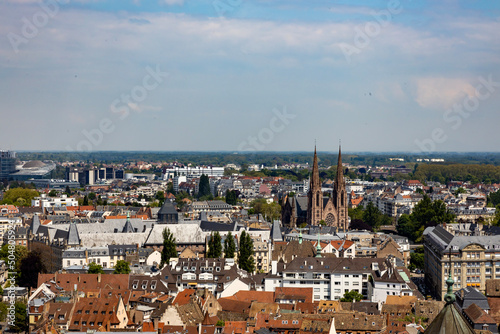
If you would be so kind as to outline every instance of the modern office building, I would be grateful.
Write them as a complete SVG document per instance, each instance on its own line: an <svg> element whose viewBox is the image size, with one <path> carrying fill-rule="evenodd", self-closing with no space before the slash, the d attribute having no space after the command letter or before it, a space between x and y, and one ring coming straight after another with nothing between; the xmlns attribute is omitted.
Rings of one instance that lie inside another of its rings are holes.
<svg viewBox="0 0 500 334"><path fill-rule="evenodd" d="M79 183L82 185L93 185L101 181L119 179L124 179L124 174L123 170L118 170L113 167L95 168L86 168L66 167L66 181L74 181Z"/></svg>
<svg viewBox="0 0 500 334"><path fill-rule="evenodd" d="M10 179L10 174L16 172L16 163L15 165L16 157L16 153L12 151L6 151L0 150L0 180L9 179Z"/></svg>

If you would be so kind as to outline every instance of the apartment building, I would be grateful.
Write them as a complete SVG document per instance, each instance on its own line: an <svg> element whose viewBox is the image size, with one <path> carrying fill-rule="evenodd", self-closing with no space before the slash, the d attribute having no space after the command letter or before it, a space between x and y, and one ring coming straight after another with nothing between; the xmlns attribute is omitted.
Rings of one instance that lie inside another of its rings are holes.
<svg viewBox="0 0 500 334"><path fill-rule="evenodd" d="M443 226L428 227L424 232L425 277L426 285L432 289L431 293L441 301L446 293L447 287L445 282L450 272L455 283L453 287L455 292L465 287L474 287L484 294L486 287L486 279L500 279L500 235L475 235L469 236L455 235L448 231Z"/></svg>
<svg viewBox="0 0 500 334"><path fill-rule="evenodd" d="M282 279L278 280L272 278L271 280L281 282L281 286L291 288L297 287L313 289L313 301L326 300L338 300L344 296L345 292L355 290L364 295L365 298L369 298L368 293L369 276L373 275L373 270L385 269L386 265L384 259L356 258L317 258L296 258L286 265L283 271ZM266 285L266 289L271 288L271 284Z"/></svg>
<svg viewBox="0 0 500 334"><path fill-rule="evenodd" d="M71 206L79 206L78 201L74 198L66 196L68 195L63 195L60 197L50 197L43 193L41 196L33 198L30 206L35 207L41 207L42 209L51 208Z"/></svg>

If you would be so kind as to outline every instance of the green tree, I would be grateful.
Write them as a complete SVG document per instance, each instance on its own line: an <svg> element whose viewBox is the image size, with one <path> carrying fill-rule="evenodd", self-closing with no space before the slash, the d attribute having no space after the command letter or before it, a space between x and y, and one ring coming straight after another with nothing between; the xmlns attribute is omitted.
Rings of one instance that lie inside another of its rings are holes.
<svg viewBox="0 0 500 334"><path fill-rule="evenodd" d="M15 315L14 326L10 326L10 330L18 333L25 332L28 330L27 308L27 305L22 302L19 301L15 302Z"/></svg>
<svg viewBox="0 0 500 334"><path fill-rule="evenodd" d="M252 273L255 269L255 265L253 257L253 241L250 236L244 231L241 233L240 240L238 259L239 268L248 271L246 272Z"/></svg>
<svg viewBox="0 0 500 334"><path fill-rule="evenodd" d="M15 263L14 263L12 268L9 258L10 252L9 254L8 244L4 244L0 249L0 259L5 261L5 262L9 268L9 271L14 271L18 273L19 276L21 261L28 256L28 251L26 247L19 245L15 245L14 252Z"/></svg>
<svg viewBox="0 0 500 334"><path fill-rule="evenodd" d="M2 302L0 302L0 322L2 322L6 321L7 312L8 312L7 306L6 303Z"/></svg>
<svg viewBox="0 0 500 334"><path fill-rule="evenodd" d="M351 219L352 220L356 219L363 220L363 217L364 211L362 206L358 206L355 208L349 208L348 210L348 214Z"/></svg>
<svg viewBox="0 0 500 334"><path fill-rule="evenodd" d="M414 268L420 269L424 269L424 251L423 247L418 247L414 252L410 254L410 269L416 269Z"/></svg>
<svg viewBox="0 0 500 334"><path fill-rule="evenodd" d="M173 182L169 182L167 186L167 193L173 194L175 195L174 187L173 186Z"/></svg>
<svg viewBox="0 0 500 334"><path fill-rule="evenodd" d="M235 190L227 190L226 193L225 199L226 203L231 205L235 205L237 204L237 200L238 198L237 194Z"/></svg>
<svg viewBox="0 0 500 334"><path fill-rule="evenodd" d="M178 256L177 254L176 247L176 242L175 238L168 228L165 228L162 233L163 239L163 247L161 255L161 259L160 268L164 265L169 263L170 258L174 258Z"/></svg>
<svg viewBox="0 0 500 334"><path fill-rule="evenodd" d="M371 226L375 229L376 229L381 225L382 221L382 214L378 208L374 206L373 202L369 202L363 214L363 221Z"/></svg>
<svg viewBox="0 0 500 334"><path fill-rule="evenodd" d="M88 195L88 200L93 201L95 201L97 197L97 196L94 192L90 192Z"/></svg>
<svg viewBox="0 0 500 334"><path fill-rule="evenodd" d="M2 204L9 204L18 206L31 205L31 201L36 197L40 195L36 190L21 188L14 188L10 189L4 193Z"/></svg>
<svg viewBox="0 0 500 334"><path fill-rule="evenodd" d="M84 206L88 206L89 204L88 197L85 195L83 199L83 201L82 205Z"/></svg>
<svg viewBox="0 0 500 334"><path fill-rule="evenodd" d="M355 301L358 302L362 300L363 299L363 295L356 290L345 291L343 298L340 299L341 302L351 302Z"/></svg>
<svg viewBox="0 0 500 334"><path fill-rule="evenodd" d="M209 248L207 255L208 258L220 258L222 255L222 250L221 237L218 231L214 232L211 233L210 239L208 244Z"/></svg>
<svg viewBox="0 0 500 334"><path fill-rule="evenodd" d="M131 270L130 269L130 263L124 260L118 260L114 268L114 270L113 274L129 274Z"/></svg>
<svg viewBox="0 0 500 334"><path fill-rule="evenodd" d="M207 175L203 174L202 174L200 178L199 185L199 190L197 196L198 198L202 198L202 197L211 195L209 179Z"/></svg>
<svg viewBox="0 0 500 334"><path fill-rule="evenodd" d="M21 260L20 267L20 274L18 282L19 286L31 287L32 288L37 288L38 284L38 274L47 272L45 267L42 261L40 253L35 251L30 251L26 257Z"/></svg>
<svg viewBox="0 0 500 334"><path fill-rule="evenodd" d="M89 264L88 269L88 274L103 274L104 272L103 267L100 265L93 262Z"/></svg>
<svg viewBox="0 0 500 334"><path fill-rule="evenodd" d="M53 189L49 192L48 196L52 197L56 197L57 195L57 191Z"/></svg>
<svg viewBox="0 0 500 334"><path fill-rule="evenodd" d="M496 206L496 211L494 219L493 218L492 224L498 226L500 225L500 204Z"/></svg>
<svg viewBox="0 0 500 334"><path fill-rule="evenodd" d="M488 197L489 202L495 207L500 204L500 190L494 193L491 193Z"/></svg>
<svg viewBox="0 0 500 334"><path fill-rule="evenodd" d="M429 196L424 195L423 199L414 207L413 212L409 215L403 215L399 218L397 228L398 232L416 242L421 242L423 232L426 227L435 226L444 223L450 223L454 221L455 217L447 208L445 203L440 200L432 201Z"/></svg>
<svg viewBox="0 0 500 334"><path fill-rule="evenodd" d="M224 248L225 258L234 258L236 249L235 245L235 241L233 236L231 232L229 232L226 236L224 243Z"/></svg>
<svg viewBox="0 0 500 334"><path fill-rule="evenodd" d="M157 191L156 196L155 194L155 199L158 200L160 206L164 203L165 199L165 195L163 191Z"/></svg>
<svg viewBox="0 0 500 334"><path fill-rule="evenodd" d="M68 184L65 189L65 194L68 194L66 195L71 196L72 194L71 190Z"/></svg>

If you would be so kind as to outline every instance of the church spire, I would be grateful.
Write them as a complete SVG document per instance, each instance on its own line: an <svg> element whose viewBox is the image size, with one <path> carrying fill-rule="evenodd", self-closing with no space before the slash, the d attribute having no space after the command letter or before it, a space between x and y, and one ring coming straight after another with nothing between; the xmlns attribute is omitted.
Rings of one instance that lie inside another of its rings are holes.
<svg viewBox="0 0 500 334"><path fill-rule="evenodd" d="M315 146L314 155L312 172L310 188L316 189L321 186L320 185L319 171L318 164L318 160L317 156L316 145Z"/></svg>
<svg viewBox="0 0 500 334"><path fill-rule="evenodd" d="M339 189L339 186L344 184L344 176L342 162L341 151L341 147L339 143L338 163L337 168L337 172L335 185L336 189Z"/></svg>

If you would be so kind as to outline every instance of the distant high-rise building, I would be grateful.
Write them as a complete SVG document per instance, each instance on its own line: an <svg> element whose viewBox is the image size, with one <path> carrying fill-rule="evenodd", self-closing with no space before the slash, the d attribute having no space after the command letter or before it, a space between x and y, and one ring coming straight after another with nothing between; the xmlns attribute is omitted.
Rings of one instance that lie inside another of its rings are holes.
<svg viewBox="0 0 500 334"><path fill-rule="evenodd" d="M15 165L16 157L16 153L12 151L0 151L0 180L9 179L11 174L15 172L16 172L16 163Z"/></svg>
<svg viewBox="0 0 500 334"><path fill-rule="evenodd" d="M123 179L124 175L123 170L118 170L112 167L100 168L101 169L91 168L84 168L66 167L66 181L74 181L78 182L82 185L91 185L95 184L100 181L106 180Z"/></svg>

